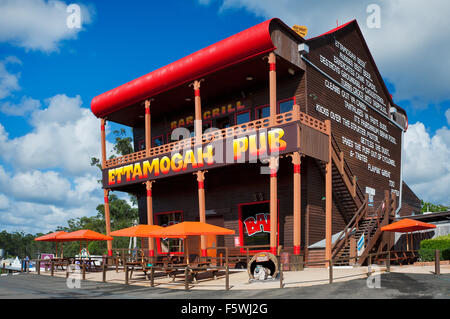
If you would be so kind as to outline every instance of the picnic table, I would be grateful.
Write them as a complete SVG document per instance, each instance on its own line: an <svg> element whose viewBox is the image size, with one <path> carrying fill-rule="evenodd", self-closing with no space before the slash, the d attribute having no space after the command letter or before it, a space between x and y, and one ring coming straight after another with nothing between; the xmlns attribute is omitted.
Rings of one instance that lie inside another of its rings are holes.
<svg viewBox="0 0 450 319"><path fill-rule="evenodd" d="M79 264L80 266L83 265L87 266L87 270L91 270L89 271L100 269L98 268L102 265L98 264L98 265L95 263L99 261L90 257L78 257L76 258L72 258L72 260L71 264Z"/></svg>

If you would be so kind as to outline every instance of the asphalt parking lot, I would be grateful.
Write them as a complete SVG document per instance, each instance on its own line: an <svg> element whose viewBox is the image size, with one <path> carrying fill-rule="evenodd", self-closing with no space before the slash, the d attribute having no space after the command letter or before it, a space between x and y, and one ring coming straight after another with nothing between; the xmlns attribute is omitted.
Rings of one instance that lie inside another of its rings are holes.
<svg viewBox="0 0 450 319"><path fill-rule="evenodd" d="M0 276L0 299L105 299L252 299L393 299L397 298L428 299L432 298L443 299L450 299L450 274L444 274L437 276L433 274L389 273L382 274L380 280L380 288L368 288L366 279L356 279L351 281L307 287L302 287L275 289L212 291L193 290L188 292L164 288L155 288L89 281L81 281L80 288L68 288L65 278L25 274L21 273L17 275Z"/></svg>

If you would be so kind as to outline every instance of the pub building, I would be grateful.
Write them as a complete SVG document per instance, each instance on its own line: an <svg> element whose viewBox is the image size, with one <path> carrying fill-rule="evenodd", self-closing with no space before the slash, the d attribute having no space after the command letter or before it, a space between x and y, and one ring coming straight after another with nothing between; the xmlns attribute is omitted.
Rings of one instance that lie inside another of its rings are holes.
<svg viewBox="0 0 450 319"><path fill-rule="evenodd" d="M201 221L235 230L235 236L195 236L189 239L189 252L197 252L199 256L215 256L216 251L207 247L228 247L234 254L245 253L244 246L267 245L250 251L287 252L291 258L301 255L307 260L335 257L335 237L364 210L374 213L379 206L389 211L385 224L400 215L409 215L419 204L417 198L402 180L401 165L402 139L408 123L406 112L393 102L356 21L349 22L319 36L306 40L280 20L275 18L259 24L95 97L91 104L92 111L101 121L102 165L105 206L106 232L110 232L108 195L111 190L135 194L138 198L139 220L141 224L169 225L183 221ZM105 126L109 121L132 127L135 153L107 160L105 145ZM150 256L169 254L183 254L183 239L149 239L144 245ZM383 243L392 246L392 238L386 240L375 226L365 238L366 246L373 250ZM346 243L347 251L358 237L351 233ZM112 243L108 241L108 253L112 255ZM407 204L401 203L404 197L410 198Z"/></svg>

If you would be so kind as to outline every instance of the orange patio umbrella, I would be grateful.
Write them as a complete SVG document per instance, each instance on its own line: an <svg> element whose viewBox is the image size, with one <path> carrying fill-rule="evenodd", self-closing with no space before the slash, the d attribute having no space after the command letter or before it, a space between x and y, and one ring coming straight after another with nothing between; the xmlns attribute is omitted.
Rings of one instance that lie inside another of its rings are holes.
<svg viewBox="0 0 450 319"><path fill-rule="evenodd" d="M38 241L56 241L54 242L62 241L60 238L61 235L66 234L68 233L64 231L58 231L56 232L55 232L38 237L33 240Z"/></svg>
<svg viewBox="0 0 450 319"><path fill-rule="evenodd" d="M436 228L436 225L426 223L419 221L406 218L401 220L400 220L391 224L384 226L380 229L383 231L398 232L406 233L410 233L421 230L424 230ZM409 250L409 246L408 237L407 235L407 250Z"/></svg>
<svg viewBox="0 0 450 319"><path fill-rule="evenodd" d="M46 241L55 242L56 246L56 258L58 254L58 242L60 242L65 241L59 237L62 235L67 234L67 232L63 231L58 231L56 232L55 232L38 237L33 240L36 241ZM63 251L62 254L63 256Z"/></svg>
<svg viewBox="0 0 450 319"><path fill-rule="evenodd" d="M209 224L202 222L197 222L185 221L151 232L150 237L167 237L186 238L187 236L204 235L234 235L236 231ZM189 262L189 257L187 241L185 241L185 251L188 264Z"/></svg>
<svg viewBox="0 0 450 319"><path fill-rule="evenodd" d="M138 225L122 229L114 231L110 233L111 236L126 237L138 237L142 239L143 238L149 237L148 234L153 231L156 230L163 228L164 227L157 225L153 225L142 224ZM142 246L143 248L143 243Z"/></svg>
<svg viewBox="0 0 450 319"><path fill-rule="evenodd" d="M86 229L76 231L72 232L59 236L59 238L64 240L67 241L76 241L80 240L95 241L101 241L112 240L114 239L110 236L106 235L90 230Z"/></svg>
<svg viewBox="0 0 450 319"><path fill-rule="evenodd" d="M161 226L155 225L151 225L141 224L139 225L138 225L122 229L114 231L110 233L111 236L128 237L150 237L149 234L153 231L158 230L164 228Z"/></svg>
<svg viewBox="0 0 450 319"><path fill-rule="evenodd" d="M86 242L91 241L100 241L113 240L113 237L106 235L91 230L85 229L81 229L83 230L80 230L61 235L60 234L59 238L65 241L80 241L80 252L81 250L81 243L84 239Z"/></svg>

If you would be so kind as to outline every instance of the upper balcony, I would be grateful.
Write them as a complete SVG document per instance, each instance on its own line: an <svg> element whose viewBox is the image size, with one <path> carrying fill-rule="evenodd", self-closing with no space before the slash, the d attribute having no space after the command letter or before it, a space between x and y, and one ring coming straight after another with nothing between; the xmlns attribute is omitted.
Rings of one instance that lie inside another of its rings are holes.
<svg viewBox="0 0 450 319"><path fill-rule="evenodd" d="M326 123L316 119L300 111L298 105L294 104L292 111L287 112L222 129L217 129L205 133L198 137L193 137L151 148L105 161L103 173L103 183L105 188L115 188L150 180L222 166L251 161L253 153L255 160L261 160L270 157L298 151L303 154L317 158L324 161L328 161L330 127ZM228 151L234 153L231 161L224 160ZM210 152L211 159L206 160L200 158L208 157L208 147L211 147ZM192 154L190 160L185 160L190 151ZM231 143L231 147L226 148L227 143ZM256 155L256 151L265 150ZM274 137L271 142L270 136ZM275 153L272 146L276 148ZM223 153L218 151L223 149Z"/></svg>

